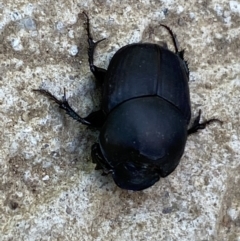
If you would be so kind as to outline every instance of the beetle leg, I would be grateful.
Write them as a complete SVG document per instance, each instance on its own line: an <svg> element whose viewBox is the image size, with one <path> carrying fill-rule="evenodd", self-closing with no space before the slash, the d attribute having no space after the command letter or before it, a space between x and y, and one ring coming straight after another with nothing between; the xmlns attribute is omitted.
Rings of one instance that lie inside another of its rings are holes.
<svg viewBox="0 0 240 241"><path fill-rule="evenodd" d="M96 46L102 41L106 39L104 38L102 39L95 42L94 42L90 32L90 24L88 15L84 12L83 13L86 17L87 22L86 24L86 28L88 39L88 46L89 44L88 53L88 58L89 66L91 71L94 75L97 80L101 83L103 83L106 71L105 69L101 68L98 67L94 65L94 53Z"/></svg>
<svg viewBox="0 0 240 241"><path fill-rule="evenodd" d="M190 70L189 72L188 62L184 59L184 50L181 50L181 51L177 53L180 58L184 61L184 65L186 72L189 78L189 74Z"/></svg>
<svg viewBox="0 0 240 241"><path fill-rule="evenodd" d="M174 45L175 51L177 53L181 52L179 50L178 42L176 37L172 31L168 26L161 24L159 25L161 26L168 30L169 34L170 34Z"/></svg>
<svg viewBox="0 0 240 241"><path fill-rule="evenodd" d="M202 123L200 123L201 111L202 110L199 110L199 114L198 115L195 119L191 127L190 128L189 130L188 128L188 135L189 135L196 132L200 129L205 129L205 127L209 124L213 122L219 122L220 124L224 123L218 119L214 118L206 121Z"/></svg>
<svg viewBox="0 0 240 241"><path fill-rule="evenodd" d="M174 46L176 54L184 61L186 72L189 77L189 72L188 63L184 58L184 50L179 51L179 46L176 35L175 36L171 29L167 26L162 24L159 25L161 26L168 30L168 31L171 36Z"/></svg>
<svg viewBox="0 0 240 241"><path fill-rule="evenodd" d="M58 104L61 109L65 110L67 114L75 120L85 125L91 126L95 126L91 121L86 118L83 118L78 115L70 106L66 98L66 92L64 88L64 94L62 100L57 99L57 98L48 91L44 89L33 89L33 91L39 92L44 95L51 99L56 103Z"/></svg>
<svg viewBox="0 0 240 241"><path fill-rule="evenodd" d="M101 152L100 147L98 143L94 143L96 144L93 144L91 150L92 161L95 165L96 164L95 170L98 170L103 169L103 171L102 175L107 175L112 172L112 168L110 166L105 160Z"/></svg>

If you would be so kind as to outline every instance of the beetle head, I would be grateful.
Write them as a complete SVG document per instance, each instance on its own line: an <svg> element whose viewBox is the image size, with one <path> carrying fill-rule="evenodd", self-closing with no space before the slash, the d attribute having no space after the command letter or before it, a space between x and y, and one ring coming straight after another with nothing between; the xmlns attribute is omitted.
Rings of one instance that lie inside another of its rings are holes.
<svg viewBox="0 0 240 241"><path fill-rule="evenodd" d="M114 169L112 173L112 176L115 182L120 188L125 189L136 191L139 191L147 188L155 184L160 178L159 172L158 172L157 168L146 163L140 162L139 164L136 160L140 161L141 157L139 155L138 159L135 158L134 157L135 161L131 160L117 164Z"/></svg>
<svg viewBox="0 0 240 241"><path fill-rule="evenodd" d="M101 154L101 160L97 161L102 163L103 168L111 171L115 182L120 187L124 189L135 190L141 190L149 187L159 180L160 177L165 177L171 173L177 166L183 153L187 137L187 122L182 114L178 109L168 102L158 97L153 96L133 99L125 102L116 108L108 115L107 119L100 132L99 139L99 157Z"/></svg>
<svg viewBox="0 0 240 241"><path fill-rule="evenodd" d="M152 162L148 158L133 150L126 150L124 154L119 158L114 158L118 163L113 166L110 165L109 160L106 159L103 154L99 144L95 143L92 147L92 160L96 165L95 170L103 169L103 175L111 173L116 185L123 189L138 191L145 189L155 184L159 180L161 175L161 171L157 166L153 164L148 164Z"/></svg>

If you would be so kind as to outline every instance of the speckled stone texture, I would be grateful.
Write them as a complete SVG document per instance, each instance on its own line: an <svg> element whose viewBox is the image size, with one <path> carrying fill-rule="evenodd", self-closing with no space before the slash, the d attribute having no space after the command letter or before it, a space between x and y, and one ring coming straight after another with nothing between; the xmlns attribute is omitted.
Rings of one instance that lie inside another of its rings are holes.
<svg viewBox="0 0 240 241"><path fill-rule="evenodd" d="M240 143L239 139L240 65L240 2L223 0L176 1L136 0L125 1L115 0L111 1L105 0L64 1L42 0L29 2L25 0L0 1L0 62L0 187L0 241L21 240L27 241L40 240L122 241L127 240L140 241L144 240L185 241L240 241ZM177 36L181 48L185 49L185 56L188 61L191 73L189 82L191 94L193 117L201 108L203 113L202 120L214 117L223 120L223 125L213 124L197 134L189 137L184 155L179 166L172 174L147 190L136 192L121 190L114 183L110 176L101 176L101 171L95 171L90 156L91 145L96 141L98 133L90 130L66 116L64 112L46 98L31 91L34 88L44 87L61 98L65 86L69 100L73 107L82 117L99 107L99 89L88 67L86 32L84 27L85 17L81 14L84 9L89 14L93 35L96 40L104 37L108 38L98 46L95 56L96 65L107 68L110 58L120 47L130 43L142 41L159 43L166 41L172 50L171 40L165 29L159 27L160 22L170 26Z"/></svg>

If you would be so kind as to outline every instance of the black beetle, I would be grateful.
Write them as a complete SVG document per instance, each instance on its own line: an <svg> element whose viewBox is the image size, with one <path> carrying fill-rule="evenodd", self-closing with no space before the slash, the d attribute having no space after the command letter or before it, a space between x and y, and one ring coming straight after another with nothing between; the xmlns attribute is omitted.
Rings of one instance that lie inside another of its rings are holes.
<svg viewBox="0 0 240 241"><path fill-rule="evenodd" d="M178 165L183 154L188 134L195 133L199 129L204 129L207 124L219 120L213 119L200 123L201 110L189 130L188 127L191 116L189 89L188 83L189 79L189 72L187 64L183 56L184 52L178 50L176 39L170 28L161 24L170 33L175 49L175 53L162 46L150 43L138 43L127 45L118 50L111 60L107 70L95 66L93 59L95 46L104 39L94 42L90 33L89 18L84 12L87 20L86 26L89 47L88 52L90 70L101 84L103 89L102 96L101 110L92 113L85 118L80 117L69 105L64 91L63 100L58 99L45 89L34 89L51 98L74 119L87 126L100 128L99 142L92 145L92 160L96 165L96 169L103 169L104 174L111 173L115 182L120 188L132 190L142 190L151 186L161 178L168 176Z"/></svg>

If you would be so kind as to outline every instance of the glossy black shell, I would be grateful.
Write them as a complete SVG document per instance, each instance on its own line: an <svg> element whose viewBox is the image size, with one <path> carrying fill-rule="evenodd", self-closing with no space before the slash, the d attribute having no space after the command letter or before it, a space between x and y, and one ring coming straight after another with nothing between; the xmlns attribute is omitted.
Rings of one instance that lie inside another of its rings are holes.
<svg viewBox="0 0 240 241"><path fill-rule="evenodd" d="M111 60L105 76L103 87L103 93L102 110L106 115L106 120L100 131L99 140L99 147L105 163L112 172L113 179L118 186L125 189L136 190L142 190L152 185L162 177L169 175L177 166L184 151L187 138L187 128L191 115L188 81L188 74L185 62L180 56L165 48L155 44L145 43L141 44L139 43L126 46L117 51Z"/></svg>

